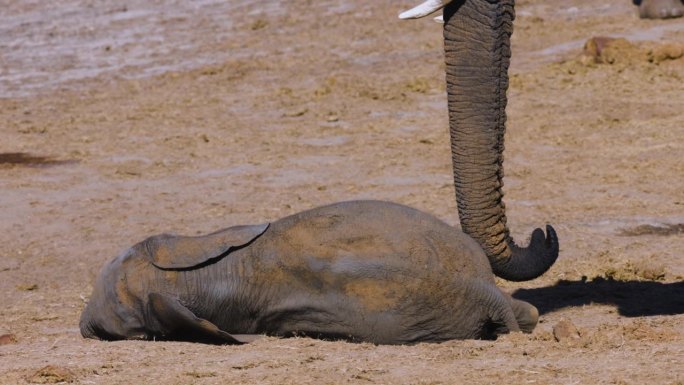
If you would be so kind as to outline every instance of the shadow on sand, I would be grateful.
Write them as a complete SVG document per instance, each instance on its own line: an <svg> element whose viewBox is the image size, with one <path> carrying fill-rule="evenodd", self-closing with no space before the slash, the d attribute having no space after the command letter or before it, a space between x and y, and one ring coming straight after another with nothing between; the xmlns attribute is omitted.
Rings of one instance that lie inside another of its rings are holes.
<svg viewBox="0 0 684 385"><path fill-rule="evenodd" d="M13 153L0 153L0 166L6 165L11 166L45 167L77 163L79 161L73 160L60 160L49 157L33 155L28 153L20 152Z"/></svg>
<svg viewBox="0 0 684 385"><path fill-rule="evenodd" d="M529 302L536 306L541 314L547 313L567 307L594 304L616 305L620 314L629 317L684 314L684 281L672 283L663 283L652 281L619 281L610 279L596 278L590 281L585 280L573 281L562 280L553 286L531 289L519 289L513 294L515 298Z"/></svg>

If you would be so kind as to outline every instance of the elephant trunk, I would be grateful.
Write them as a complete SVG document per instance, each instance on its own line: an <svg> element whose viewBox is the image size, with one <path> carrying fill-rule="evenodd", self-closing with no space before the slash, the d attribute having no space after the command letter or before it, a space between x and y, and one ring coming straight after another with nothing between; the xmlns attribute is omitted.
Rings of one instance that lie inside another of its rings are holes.
<svg viewBox="0 0 684 385"><path fill-rule="evenodd" d="M501 278L513 281L523 281L538 277L551 267L558 255L558 240L552 227L547 225L547 237L541 229L534 230L530 244L527 248L517 247L510 235L506 223L505 206L502 200L503 157L508 81L508 69L510 61L510 39L514 14L514 0L454 0L444 10L444 29L449 120L455 189L461 223L463 231L478 241L487 254L494 273Z"/></svg>

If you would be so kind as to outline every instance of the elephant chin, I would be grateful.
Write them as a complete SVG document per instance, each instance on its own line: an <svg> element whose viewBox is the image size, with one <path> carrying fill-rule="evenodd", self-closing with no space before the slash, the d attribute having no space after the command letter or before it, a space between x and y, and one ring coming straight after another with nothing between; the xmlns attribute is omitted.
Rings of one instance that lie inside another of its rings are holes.
<svg viewBox="0 0 684 385"><path fill-rule="evenodd" d="M95 339L99 339L94 330L94 329L90 323L82 318L79 327L82 337L86 338Z"/></svg>
<svg viewBox="0 0 684 385"><path fill-rule="evenodd" d="M547 225L547 235L540 229L534 230L530 245L524 248L516 245L507 226L503 193L503 157L508 81L508 69L511 55L510 46L514 15L514 0L456 0L447 5L444 11L444 37L450 132L455 189L462 229L481 244L487 255L496 275L507 280L520 281L534 279L549 269L558 256L558 239L552 227Z"/></svg>

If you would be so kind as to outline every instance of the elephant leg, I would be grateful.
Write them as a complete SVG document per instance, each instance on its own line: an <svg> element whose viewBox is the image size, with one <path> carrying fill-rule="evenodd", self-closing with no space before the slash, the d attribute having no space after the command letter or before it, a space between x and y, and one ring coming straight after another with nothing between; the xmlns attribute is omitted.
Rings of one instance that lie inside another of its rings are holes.
<svg viewBox="0 0 684 385"><path fill-rule="evenodd" d="M639 14L641 18L656 19L663 19L681 17L684 13L684 5L681 0L642 0L639 6Z"/></svg>
<svg viewBox="0 0 684 385"><path fill-rule="evenodd" d="M538 310L532 305L526 302L512 298L511 299L511 303L515 317L521 330L525 333L531 333L534 329L537 324L539 316Z"/></svg>

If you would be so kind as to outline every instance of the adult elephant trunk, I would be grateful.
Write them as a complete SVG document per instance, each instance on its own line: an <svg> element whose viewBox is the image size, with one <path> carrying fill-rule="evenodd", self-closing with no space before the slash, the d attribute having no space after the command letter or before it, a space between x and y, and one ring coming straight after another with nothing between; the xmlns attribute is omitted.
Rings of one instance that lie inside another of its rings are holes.
<svg viewBox="0 0 684 385"><path fill-rule="evenodd" d="M555 261L558 255L558 240L553 227L546 225L547 237L541 229L536 229L527 248L518 247L511 237L506 223L505 206L502 200L503 155L508 81L508 69L510 61L510 39L514 14L514 0L453 0L444 10L444 30L449 118L455 189L461 223L463 231L478 241L485 250L495 274L501 278L513 281L530 280L543 274Z"/></svg>

